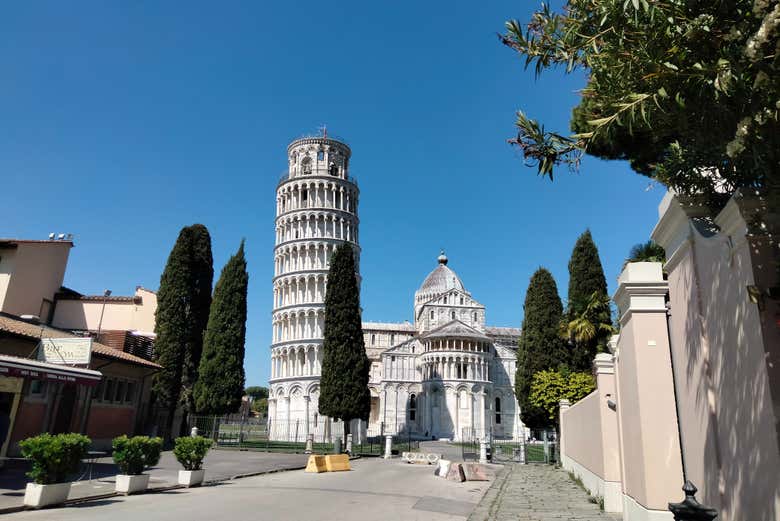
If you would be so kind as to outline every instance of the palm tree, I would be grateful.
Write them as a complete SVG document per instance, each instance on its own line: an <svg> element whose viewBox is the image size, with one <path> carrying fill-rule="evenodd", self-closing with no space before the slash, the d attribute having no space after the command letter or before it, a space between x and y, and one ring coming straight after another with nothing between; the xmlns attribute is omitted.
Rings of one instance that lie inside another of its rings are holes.
<svg viewBox="0 0 780 521"><path fill-rule="evenodd" d="M659 262L664 263L666 260L666 254L664 249L654 241L650 240L644 243L640 243L633 246L630 251L629 257L625 262Z"/></svg>
<svg viewBox="0 0 780 521"><path fill-rule="evenodd" d="M561 324L561 336L566 339L575 344L580 344L587 343L596 338L601 338L606 339L616 331L611 322L610 303L610 299L595 291L591 296L584 310L569 321L564 319Z"/></svg>

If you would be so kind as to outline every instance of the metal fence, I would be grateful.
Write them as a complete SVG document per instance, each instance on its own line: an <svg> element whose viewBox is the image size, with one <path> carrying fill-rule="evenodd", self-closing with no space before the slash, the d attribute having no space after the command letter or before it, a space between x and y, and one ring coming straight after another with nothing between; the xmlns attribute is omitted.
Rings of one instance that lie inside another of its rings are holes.
<svg viewBox="0 0 780 521"><path fill-rule="evenodd" d="M466 428L462 430L460 445L464 461L478 460L480 453L480 441L487 440L487 459L494 463L503 463L516 462L554 464L559 461L557 437L554 430L534 430L528 438L519 440L505 439L495 436L489 429L485 431Z"/></svg>
<svg viewBox="0 0 780 521"><path fill-rule="evenodd" d="M329 453L335 450L337 443L341 443L342 450L346 449L343 422L326 418L316 421L292 420L274 421L251 417L231 416L189 416L189 428L197 427L200 435L213 439L217 446L280 452L305 452L307 437L312 437L312 448L315 453ZM364 421L354 421L351 430L353 442L352 453L366 455L380 455L384 452L385 439L383 426L366 428ZM419 441L413 438L411 431L393 434L393 451L410 451L419 448Z"/></svg>

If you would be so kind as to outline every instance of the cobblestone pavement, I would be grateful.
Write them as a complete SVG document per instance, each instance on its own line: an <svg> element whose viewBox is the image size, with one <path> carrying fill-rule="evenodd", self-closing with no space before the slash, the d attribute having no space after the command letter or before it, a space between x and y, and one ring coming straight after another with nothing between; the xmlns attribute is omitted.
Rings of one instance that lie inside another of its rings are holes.
<svg viewBox="0 0 780 521"><path fill-rule="evenodd" d="M589 501L587 492L570 479L567 472L549 465L530 465L510 464L503 469L470 517L469 521L539 521L566 520L589 521L611 521L621 519L613 514L607 514L600 510L599 506Z"/></svg>

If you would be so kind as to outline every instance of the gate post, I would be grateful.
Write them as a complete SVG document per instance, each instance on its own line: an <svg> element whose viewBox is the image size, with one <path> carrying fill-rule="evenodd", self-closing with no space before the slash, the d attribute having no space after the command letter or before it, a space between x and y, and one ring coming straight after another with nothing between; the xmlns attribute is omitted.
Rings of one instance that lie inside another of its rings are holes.
<svg viewBox="0 0 780 521"><path fill-rule="evenodd" d="M487 442L486 438L483 437L479 442L480 443L479 454L479 463L484 464L488 463L487 462Z"/></svg>
<svg viewBox="0 0 780 521"><path fill-rule="evenodd" d="M390 459L392 455L392 439L393 439L392 435L385 435L385 446L384 459Z"/></svg>

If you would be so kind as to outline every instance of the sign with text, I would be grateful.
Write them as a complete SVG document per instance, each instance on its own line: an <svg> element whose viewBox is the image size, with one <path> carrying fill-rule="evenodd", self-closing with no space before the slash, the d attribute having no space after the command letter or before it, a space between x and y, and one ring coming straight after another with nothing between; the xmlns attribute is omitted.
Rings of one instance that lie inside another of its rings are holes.
<svg viewBox="0 0 780 521"><path fill-rule="evenodd" d="M38 350L38 359L45 362L49 363L65 365L87 365L90 363L92 347L92 338L88 337L78 338L42 338Z"/></svg>

